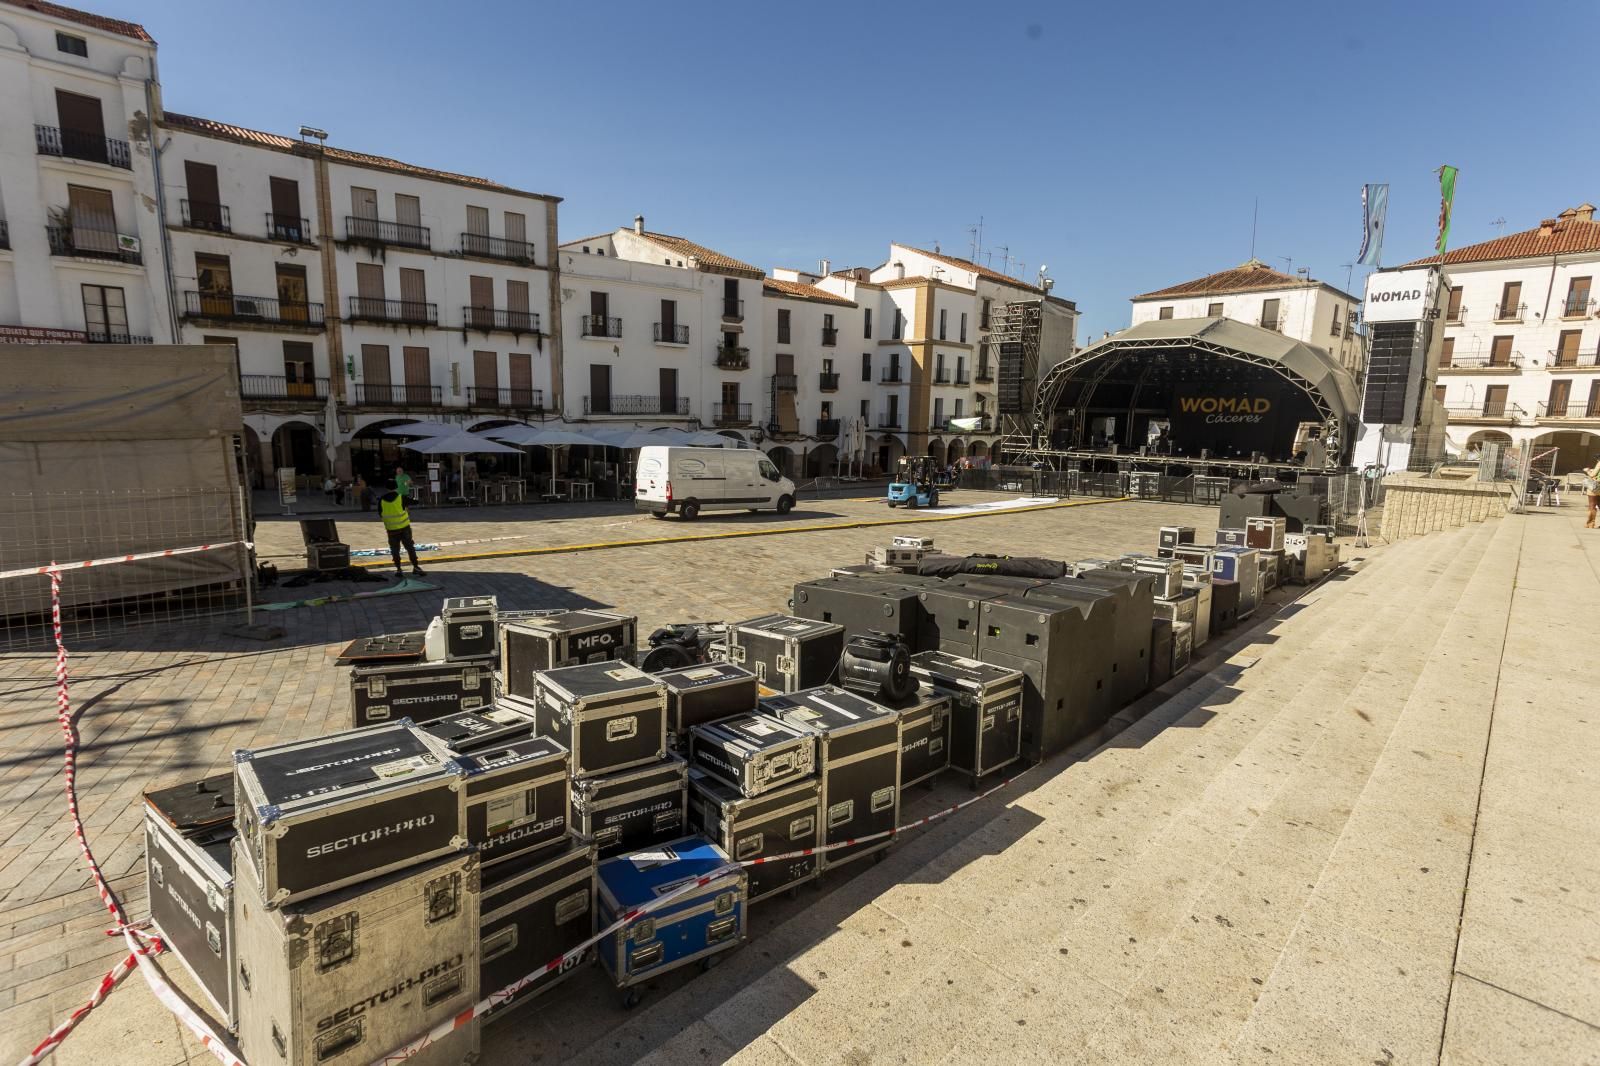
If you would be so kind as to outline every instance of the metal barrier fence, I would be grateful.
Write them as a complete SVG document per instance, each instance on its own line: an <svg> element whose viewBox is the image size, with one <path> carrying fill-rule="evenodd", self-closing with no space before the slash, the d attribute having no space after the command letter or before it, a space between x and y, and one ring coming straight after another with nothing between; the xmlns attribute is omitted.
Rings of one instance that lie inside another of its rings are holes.
<svg viewBox="0 0 1600 1066"><path fill-rule="evenodd" d="M54 646L50 623L50 579L41 567L60 566L63 638L70 644L110 637L140 626L175 625L206 619L243 620L251 610L254 572L247 504L241 490L223 489L134 489L105 492L31 492L0 494L0 652Z"/></svg>

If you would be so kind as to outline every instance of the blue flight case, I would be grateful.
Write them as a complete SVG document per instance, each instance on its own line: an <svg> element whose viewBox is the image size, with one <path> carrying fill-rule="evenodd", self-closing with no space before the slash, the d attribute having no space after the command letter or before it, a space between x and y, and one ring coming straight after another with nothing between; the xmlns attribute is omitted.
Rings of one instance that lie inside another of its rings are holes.
<svg viewBox="0 0 1600 1066"><path fill-rule="evenodd" d="M640 1000L638 984L696 961L708 969L719 953L736 947L746 939L747 874L742 868L733 868L716 875L703 886L676 899L655 911L635 918L597 945L601 962L622 994L623 1005L630 1008ZM703 836L688 836L604 861L598 866L599 927L608 928L622 915L731 864L727 853Z"/></svg>

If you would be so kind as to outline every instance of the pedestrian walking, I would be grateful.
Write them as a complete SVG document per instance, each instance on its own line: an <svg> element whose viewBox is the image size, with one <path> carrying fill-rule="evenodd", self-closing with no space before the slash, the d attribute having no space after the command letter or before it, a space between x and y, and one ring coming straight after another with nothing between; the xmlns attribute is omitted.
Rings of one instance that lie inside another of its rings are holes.
<svg viewBox="0 0 1600 1066"><path fill-rule="evenodd" d="M1584 471L1584 478L1583 487L1587 500L1587 515L1585 528L1596 528L1597 522L1597 515L1600 515L1600 459L1594 465Z"/></svg>
<svg viewBox="0 0 1600 1066"><path fill-rule="evenodd" d="M358 474L355 480L353 492L359 501L362 512L370 512L372 504L372 492L363 475Z"/></svg>
<svg viewBox="0 0 1600 1066"><path fill-rule="evenodd" d="M413 574L420 576L424 574L418 563L411 524L404 497L400 493L395 482L391 481L386 484L387 492L379 499L379 509L382 521L387 533L388 541L397 576L404 576L401 561L401 546L406 547Z"/></svg>
<svg viewBox="0 0 1600 1066"><path fill-rule="evenodd" d="M403 467L396 465L394 481L392 487L398 492L402 499L408 502L414 499L412 478Z"/></svg>

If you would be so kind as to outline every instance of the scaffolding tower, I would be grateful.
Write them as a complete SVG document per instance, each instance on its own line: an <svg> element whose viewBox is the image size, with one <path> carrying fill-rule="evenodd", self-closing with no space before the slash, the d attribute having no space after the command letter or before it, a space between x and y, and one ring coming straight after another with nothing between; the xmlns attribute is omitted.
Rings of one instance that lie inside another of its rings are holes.
<svg viewBox="0 0 1600 1066"><path fill-rule="evenodd" d="M1038 301L1013 301L991 310L988 341L997 353L997 431L1001 435L997 445L1003 454L1025 461L1037 458L1032 453L1049 442L1037 441L1035 404L1039 373L1039 359L1042 324L1042 304Z"/></svg>

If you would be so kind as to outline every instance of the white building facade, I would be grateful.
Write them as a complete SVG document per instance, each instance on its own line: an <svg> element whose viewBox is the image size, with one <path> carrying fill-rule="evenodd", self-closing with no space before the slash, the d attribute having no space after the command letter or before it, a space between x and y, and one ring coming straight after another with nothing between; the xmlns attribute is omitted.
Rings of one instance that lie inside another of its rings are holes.
<svg viewBox="0 0 1600 1066"><path fill-rule="evenodd" d="M1328 352L1360 385L1364 374L1365 338L1358 326L1360 299L1321 281L1274 270L1258 259L1251 259L1240 266L1132 298L1131 326L1150 320L1220 317L1270 329Z"/></svg>
<svg viewBox="0 0 1600 1066"><path fill-rule="evenodd" d="M1594 220L1595 205L1585 203L1541 222L1539 227L1446 252L1441 265L1444 275L1444 337L1434 394L1448 414L1447 445L1452 452L1469 451L1487 441L1529 446L1536 452L1553 451L1557 473L1580 469L1600 457L1600 298L1600 223ZM1428 257L1413 266L1440 264L1439 257Z"/></svg>
<svg viewBox="0 0 1600 1066"><path fill-rule="evenodd" d="M141 26L40 2L25 5L0 1L0 161L0 342L144 343L173 341L174 326L164 286L150 280L163 277L161 203L156 194L158 157L152 153L150 115L159 108L155 42Z"/></svg>

